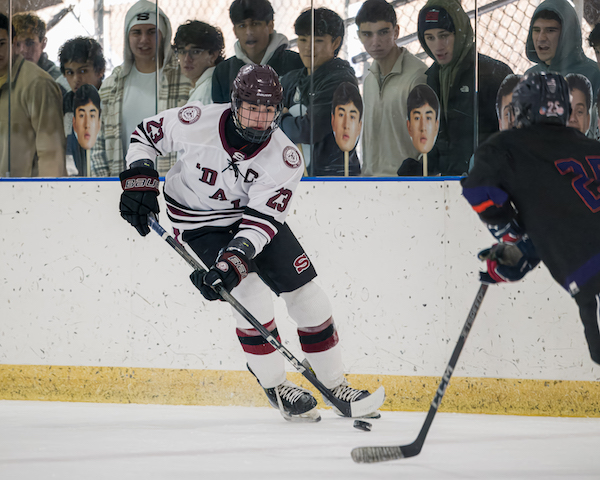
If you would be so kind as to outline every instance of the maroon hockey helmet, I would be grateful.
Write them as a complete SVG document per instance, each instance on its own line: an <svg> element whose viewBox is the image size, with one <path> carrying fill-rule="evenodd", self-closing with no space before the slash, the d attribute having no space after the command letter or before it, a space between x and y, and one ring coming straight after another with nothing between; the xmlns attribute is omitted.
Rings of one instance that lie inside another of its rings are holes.
<svg viewBox="0 0 600 480"><path fill-rule="evenodd" d="M558 73L544 72L537 72L526 75L514 88L512 100L515 116L515 127L520 128L536 124L548 124L566 126L569 118L571 109L570 102L569 89L566 79Z"/></svg>
<svg viewBox="0 0 600 480"><path fill-rule="evenodd" d="M283 89L280 83L278 75L273 68L268 65L247 64L240 69L233 83L231 98L234 123L239 134L248 141L255 143L264 143L278 127L283 105ZM263 105L275 107L275 116L268 129L260 130L243 126L240 120L242 102L247 102L254 105Z"/></svg>

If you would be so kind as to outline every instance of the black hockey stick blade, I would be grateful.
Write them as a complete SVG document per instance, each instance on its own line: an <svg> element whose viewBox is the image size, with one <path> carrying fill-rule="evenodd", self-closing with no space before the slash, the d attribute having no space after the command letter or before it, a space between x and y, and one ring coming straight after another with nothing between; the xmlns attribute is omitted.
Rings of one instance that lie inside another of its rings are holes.
<svg viewBox="0 0 600 480"><path fill-rule="evenodd" d="M293 365L295 369L299 372L332 404L346 417L361 417L377 411L384 401L385 397L385 392L382 386L375 392L362 400L347 402L339 399L317 379L315 375L307 368L276 338L236 299L221 285L217 285L215 289L217 293L250 323L261 335L267 341ZM191 255L171 236L164 229L152 215L148 215L148 225L162 238L193 268L203 273L208 270L201 264Z"/></svg>
<svg viewBox="0 0 600 480"><path fill-rule="evenodd" d="M482 283L478 291L462 330L459 338L432 402L425 421L415 441L410 444L402 446L381 446L359 447L354 448L351 453L352 459L358 463L374 463L412 457L419 454L424 444L427 434L440 405L461 352L489 285Z"/></svg>

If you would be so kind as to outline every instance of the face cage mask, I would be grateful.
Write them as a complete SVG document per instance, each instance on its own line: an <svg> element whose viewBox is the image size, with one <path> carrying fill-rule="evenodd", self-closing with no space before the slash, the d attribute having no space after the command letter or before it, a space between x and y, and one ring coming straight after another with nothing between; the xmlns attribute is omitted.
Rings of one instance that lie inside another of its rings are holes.
<svg viewBox="0 0 600 480"><path fill-rule="evenodd" d="M246 140L252 143L264 143L279 126L283 106L281 103L277 105L275 116L268 129L262 130L242 126L240 120L242 99L241 101L238 97L233 104L233 118L237 133Z"/></svg>

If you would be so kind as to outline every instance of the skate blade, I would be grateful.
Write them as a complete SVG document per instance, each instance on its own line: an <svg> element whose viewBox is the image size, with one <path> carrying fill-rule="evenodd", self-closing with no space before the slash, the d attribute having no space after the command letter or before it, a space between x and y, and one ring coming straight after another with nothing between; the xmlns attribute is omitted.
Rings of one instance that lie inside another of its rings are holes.
<svg viewBox="0 0 600 480"><path fill-rule="evenodd" d="M377 414L377 411L385 401L385 391L383 385L373 393L364 399L350 402L351 408L351 417L355 418L359 418L363 417L368 418L378 418L376 417L369 417L370 415Z"/></svg>
<svg viewBox="0 0 600 480"><path fill-rule="evenodd" d="M295 423L315 423L320 421L321 417L319 412L316 407L302 414L298 415L292 415L282 410L280 412L283 418L287 421Z"/></svg>

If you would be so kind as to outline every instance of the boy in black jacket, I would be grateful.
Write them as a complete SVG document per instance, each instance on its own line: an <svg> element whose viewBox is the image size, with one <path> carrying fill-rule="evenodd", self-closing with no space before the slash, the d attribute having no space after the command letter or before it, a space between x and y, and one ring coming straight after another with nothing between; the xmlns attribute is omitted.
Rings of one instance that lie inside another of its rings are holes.
<svg viewBox="0 0 600 480"><path fill-rule="evenodd" d="M344 82L359 86L354 71L348 62L337 57L344 38L344 22L338 14L326 8L316 8L314 12L314 58L311 57L312 32L310 10L303 11L295 22L295 31L298 36L298 47L304 67L286 74L281 80L284 91L284 114L281 121L281 128L294 143L301 145L309 176L344 176L344 154L337 145L332 129L331 120L333 95L338 86ZM361 168L354 148L349 154L349 175L359 175Z"/></svg>
<svg viewBox="0 0 600 480"><path fill-rule="evenodd" d="M234 0L230 7L230 18L233 24L234 32L238 40L235 44L235 55L219 63L214 72L212 82L212 99L214 103L227 103L231 101L231 87L239 70L243 65L250 64L269 65L281 76L292 70L302 67L302 61L297 53L287 49L289 43L287 38L274 30L274 10L268 0Z"/></svg>

